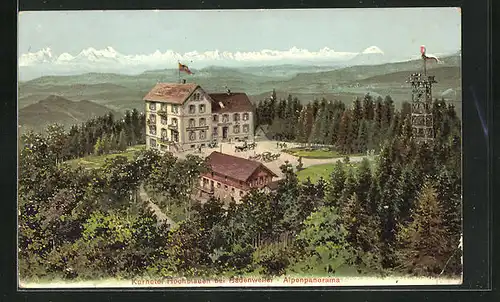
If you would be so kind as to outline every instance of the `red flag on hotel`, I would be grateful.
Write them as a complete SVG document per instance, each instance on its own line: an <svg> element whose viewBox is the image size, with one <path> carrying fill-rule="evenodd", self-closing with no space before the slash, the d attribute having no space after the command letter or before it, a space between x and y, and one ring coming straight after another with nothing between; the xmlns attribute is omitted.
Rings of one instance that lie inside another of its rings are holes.
<svg viewBox="0 0 500 302"><path fill-rule="evenodd" d="M434 60L439 63L440 61L436 56L428 54L426 54L426 50L425 46L422 45L420 48L421 54L423 59L427 61L428 60Z"/></svg>
<svg viewBox="0 0 500 302"><path fill-rule="evenodd" d="M187 65L184 65L180 63L178 63L179 69L179 71L182 71L187 73L188 74L193 74Z"/></svg>

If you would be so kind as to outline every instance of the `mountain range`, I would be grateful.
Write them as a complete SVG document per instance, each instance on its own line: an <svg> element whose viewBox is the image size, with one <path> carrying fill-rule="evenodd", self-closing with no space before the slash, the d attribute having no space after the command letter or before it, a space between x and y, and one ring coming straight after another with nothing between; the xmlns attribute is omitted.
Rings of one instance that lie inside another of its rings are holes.
<svg viewBox="0 0 500 302"><path fill-rule="evenodd" d="M19 112L19 120L22 132L27 129L44 129L49 123L59 123L67 126L75 124L79 124L88 120L93 117L105 115L110 112L117 115L117 113L105 106L86 100L76 101L72 101L62 97L54 95L49 95L49 96L35 103L20 109Z"/></svg>
<svg viewBox="0 0 500 302"><path fill-rule="evenodd" d="M180 74L189 82L196 82L209 92L225 91L226 86L233 91L241 91L247 93L253 102L257 102L269 96L272 90L276 90L279 98L284 98L291 94L298 97L303 103L318 98L336 99L348 102L367 93L377 96L391 95L397 104L410 99L410 91L406 81L410 73L421 72L422 60L411 60L403 62L372 65L352 65L346 67L342 64L325 66L321 65L300 65L286 64L274 66L225 67L211 66L195 70L193 75ZM177 69L154 69L135 75L128 75L116 73L99 73L95 72L76 75L58 76L45 76L19 83L18 103L20 110L19 124L35 124L50 121L62 120L66 123L83 119L95 113L101 113L107 110L113 110L118 113L135 108L143 112L144 105L142 98L157 82L179 82L179 74ZM441 64L428 63L429 74L435 75L438 82L434 86L434 97L446 97L460 108L461 96L461 57L456 55L441 58ZM355 56L350 60L360 60L364 58L372 61L383 54L379 50L373 49L364 56ZM89 106L79 107L74 103L65 103L55 98L54 95L73 101L87 100L83 104ZM100 107L91 107L88 102ZM80 115L74 111L83 110ZM69 109L64 113L66 105ZM51 102L56 108L51 108Z"/></svg>
<svg viewBox="0 0 500 302"><path fill-rule="evenodd" d="M90 72L108 72L135 75L148 70L156 69L160 66L166 66L176 67L179 61L188 65L195 70L204 68L212 65L236 68L247 67L290 65L299 66L320 66L324 67L378 64L407 60L411 58L397 58L385 55L383 51L377 46L371 46L358 52L340 52L327 47L314 51L293 47L288 50L274 50L264 49L259 51L243 52L239 51L233 52L215 50L202 52L192 51L183 54L169 50L162 52L158 50L149 54L123 54L109 46L102 49L96 49L92 47L86 48L75 54L66 53L53 54L51 49L47 48L34 52L20 54L18 61L20 79L24 81L47 75L73 75Z"/></svg>

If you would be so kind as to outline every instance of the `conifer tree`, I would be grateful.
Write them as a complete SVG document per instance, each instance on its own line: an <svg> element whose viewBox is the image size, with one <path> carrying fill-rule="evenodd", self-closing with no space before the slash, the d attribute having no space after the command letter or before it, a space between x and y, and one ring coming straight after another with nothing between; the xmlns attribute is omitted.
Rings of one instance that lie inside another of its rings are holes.
<svg viewBox="0 0 500 302"><path fill-rule="evenodd" d="M311 133L309 138L309 142L315 144L322 144L324 141L324 132L321 131L324 130L326 126L326 121L325 110L324 110L320 108L317 115L312 127Z"/></svg>
<svg viewBox="0 0 500 302"><path fill-rule="evenodd" d="M357 186L356 179L352 168L348 167L346 172L346 176L345 181L341 195L339 206L340 208L344 207L347 203L352 194L356 192Z"/></svg>
<svg viewBox="0 0 500 302"><path fill-rule="evenodd" d="M337 140L336 144L338 149L342 152L346 149L346 145L348 144L349 127L350 121L350 111L346 109L343 113L339 126L339 131L337 136Z"/></svg>
<svg viewBox="0 0 500 302"><path fill-rule="evenodd" d="M401 116L404 121L408 115L409 117L411 114L412 109L411 108L411 104L409 102L405 101L403 101L401 107Z"/></svg>
<svg viewBox="0 0 500 302"><path fill-rule="evenodd" d="M356 141L357 145L355 149L357 153L365 153L368 147L368 132L367 121L363 120L362 119L359 129Z"/></svg>
<svg viewBox="0 0 500 302"><path fill-rule="evenodd" d="M381 260L380 249L378 240L379 236L378 227L376 216L371 215L367 212L367 208L364 204L366 201L359 198L357 194L353 193L346 203L345 207L341 210L342 216L342 221L347 231L347 240L352 247L353 247L356 254L353 262L357 267L366 268L371 272L381 269Z"/></svg>
<svg viewBox="0 0 500 302"><path fill-rule="evenodd" d="M373 98L370 94L366 94L363 99L363 118L366 120L373 120L374 116L374 105Z"/></svg>
<svg viewBox="0 0 500 302"><path fill-rule="evenodd" d="M384 114L382 117L382 121L383 127L388 127L391 125L393 117L394 117L395 109L394 102L391 97L388 94L384 99L383 106L383 110L382 110Z"/></svg>
<svg viewBox="0 0 500 302"><path fill-rule="evenodd" d="M408 143L412 137L412 132L413 132L412 128L411 119L411 115L407 115L404 121L402 128L402 133L401 131L402 138L404 143Z"/></svg>
<svg viewBox="0 0 500 302"><path fill-rule="evenodd" d="M439 275L445 267L446 263L453 255L457 247L452 245L444 223L445 220L443 216L444 212L438 199L436 190L429 184L425 184L416 202L416 209L412 216L411 222L406 226L402 227L398 235L398 241L400 242L399 259L401 265L407 272L418 275L433 276Z"/></svg>
<svg viewBox="0 0 500 302"><path fill-rule="evenodd" d="M296 141L300 143L304 143L307 142L308 137L306 135L306 117L307 107L304 107L301 111L298 120L295 137L296 137Z"/></svg>
<svg viewBox="0 0 500 302"><path fill-rule="evenodd" d="M123 151L125 151L127 148L127 140L125 136L126 135L124 130L122 130L119 135L118 142L118 150Z"/></svg>
<svg viewBox="0 0 500 302"><path fill-rule="evenodd" d="M346 180L346 174L343 163L339 159L334 165L334 167L329 179L329 184L327 188L327 192L325 198L325 204L330 206L334 206L338 207L342 194Z"/></svg>
<svg viewBox="0 0 500 302"><path fill-rule="evenodd" d="M95 155L102 155L103 153L103 144L100 137L99 139L98 137L98 139L94 146L94 151Z"/></svg>
<svg viewBox="0 0 500 302"><path fill-rule="evenodd" d="M360 202L367 202L369 198L369 194L370 188L372 184L372 173L369 160L364 158L357 169L356 188L356 193L359 198Z"/></svg>

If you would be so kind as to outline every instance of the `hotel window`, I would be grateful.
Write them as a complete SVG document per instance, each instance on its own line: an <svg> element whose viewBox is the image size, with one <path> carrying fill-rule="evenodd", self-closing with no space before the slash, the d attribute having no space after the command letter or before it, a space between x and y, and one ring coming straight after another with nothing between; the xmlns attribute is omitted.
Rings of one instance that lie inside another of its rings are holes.
<svg viewBox="0 0 500 302"><path fill-rule="evenodd" d="M162 116L161 119L161 123L162 125L166 125L167 123L167 118Z"/></svg>
<svg viewBox="0 0 500 302"><path fill-rule="evenodd" d="M245 121L249 119L249 114L248 113L244 113L243 116L243 120Z"/></svg>
<svg viewBox="0 0 500 302"><path fill-rule="evenodd" d="M156 110L156 103L152 102L150 103L149 104L149 109L153 111Z"/></svg>
<svg viewBox="0 0 500 302"><path fill-rule="evenodd" d="M216 115L213 115L213 122L218 122L219 118L218 119L218 115L214 114Z"/></svg>
<svg viewBox="0 0 500 302"><path fill-rule="evenodd" d="M194 131L190 131L189 134L189 139L192 141L196 140L196 135Z"/></svg>
<svg viewBox="0 0 500 302"><path fill-rule="evenodd" d="M199 126L206 126L206 119L204 118L200 118L199 122Z"/></svg>
<svg viewBox="0 0 500 302"><path fill-rule="evenodd" d="M199 136L200 139L205 139L206 137L206 131L205 130L201 130Z"/></svg>
<svg viewBox="0 0 500 302"><path fill-rule="evenodd" d="M164 128L162 128L161 131L161 135L162 139L167 139L167 130Z"/></svg>
<svg viewBox="0 0 500 302"><path fill-rule="evenodd" d="M233 132L235 133L239 133L240 131L240 126L239 125L235 125L233 128Z"/></svg>
<svg viewBox="0 0 500 302"><path fill-rule="evenodd" d="M151 123L156 123L156 115L154 114L150 114L150 119Z"/></svg>
<svg viewBox="0 0 500 302"><path fill-rule="evenodd" d="M200 94L199 93L195 93L193 97L194 100L196 101L200 99Z"/></svg>
<svg viewBox="0 0 500 302"><path fill-rule="evenodd" d="M243 125L243 131L244 133L248 133L249 131L249 125Z"/></svg>
<svg viewBox="0 0 500 302"><path fill-rule="evenodd" d="M239 113L235 113L234 115L233 113L233 119L236 123L237 122L240 120L240 114Z"/></svg>
<svg viewBox="0 0 500 302"><path fill-rule="evenodd" d="M176 118L172 118L172 124L173 126L177 126L177 119Z"/></svg>
<svg viewBox="0 0 500 302"><path fill-rule="evenodd" d="M228 114L224 114L223 117L223 122L226 123L229 121L229 115Z"/></svg>
<svg viewBox="0 0 500 302"><path fill-rule="evenodd" d="M216 136L218 135L218 127L214 127L213 130L213 135Z"/></svg>
<svg viewBox="0 0 500 302"><path fill-rule="evenodd" d="M220 188L221 186L221 184L219 183L217 183L217 188Z"/></svg>
<svg viewBox="0 0 500 302"><path fill-rule="evenodd" d="M178 105L171 105L171 112L174 113L178 113Z"/></svg>
<svg viewBox="0 0 500 302"><path fill-rule="evenodd" d="M162 102L161 106L161 110L164 111L166 111L167 107L167 104L163 104Z"/></svg>
<svg viewBox="0 0 500 302"><path fill-rule="evenodd" d="M202 104L200 105L199 106L199 112L201 113L205 113L205 106L206 105Z"/></svg>
<svg viewBox="0 0 500 302"><path fill-rule="evenodd" d="M227 191L228 190L228 186L226 185L224 185L224 190Z"/></svg>
<svg viewBox="0 0 500 302"><path fill-rule="evenodd" d="M156 126L149 126L149 131L151 135L156 135Z"/></svg>
<svg viewBox="0 0 500 302"><path fill-rule="evenodd" d="M189 112L190 114L194 114L195 112L195 110L196 106L194 105L190 105L189 108Z"/></svg>
<svg viewBox="0 0 500 302"><path fill-rule="evenodd" d="M157 146L156 139L150 139L150 143L151 147L155 148Z"/></svg>
<svg viewBox="0 0 500 302"><path fill-rule="evenodd" d="M195 120L193 119L189 119L189 127L195 127Z"/></svg>

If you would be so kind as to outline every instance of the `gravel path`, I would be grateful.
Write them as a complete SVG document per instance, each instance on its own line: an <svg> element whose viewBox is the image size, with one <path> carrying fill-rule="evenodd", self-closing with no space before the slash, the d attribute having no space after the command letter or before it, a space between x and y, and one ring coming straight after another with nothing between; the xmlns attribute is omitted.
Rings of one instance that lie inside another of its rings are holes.
<svg viewBox="0 0 500 302"><path fill-rule="evenodd" d="M242 152L235 152L235 146L240 146L244 143L222 143L216 148L208 148L202 149L202 153L183 152L177 156L182 157L189 153L205 157L214 151L218 151L223 153L246 158L253 155L265 152L277 153L281 154L279 158L271 162L261 162L281 178L283 176L279 167L287 161L295 167L298 163L298 157L282 152L282 149L277 147L275 141L265 140L267 141L258 141L255 150L250 150ZM338 161L341 161L345 158L341 157L339 158L313 159L305 158L302 159L303 166L304 168L315 165L334 163ZM350 162L359 162L367 156L357 156L355 157L350 157ZM300 146L298 143L287 143L287 148L291 148Z"/></svg>
<svg viewBox="0 0 500 302"><path fill-rule="evenodd" d="M164 222L168 223L169 227L170 228L174 228L177 224L169 217L164 213L161 210L156 204L152 202L150 197L149 196L146 192L143 185L141 184L139 193L141 200L148 203L148 207L152 210L157 219L159 223L164 223Z"/></svg>

